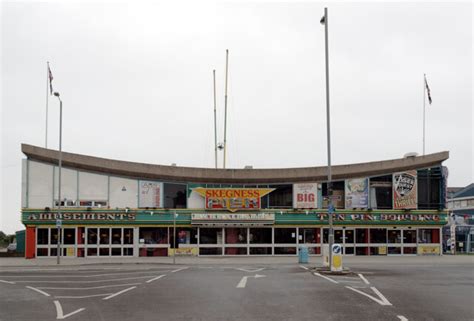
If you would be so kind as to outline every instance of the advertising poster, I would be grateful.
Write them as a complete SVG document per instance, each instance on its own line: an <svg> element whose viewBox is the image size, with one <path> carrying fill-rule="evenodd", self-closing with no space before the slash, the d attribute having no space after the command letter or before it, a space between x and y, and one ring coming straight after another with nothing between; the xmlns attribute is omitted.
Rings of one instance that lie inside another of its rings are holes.
<svg viewBox="0 0 474 321"><path fill-rule="evenodd" d="M417 209L417 170L402 172L393 174L393 209Z"/></svg>
<svg viewBox="0 0 474 321"><path fill-rule="evenodd" d="M317 189L318 183L302 183L300 184L293 184L293 207L300 209L307 209L318 208L317 203L317 195L318 187Z"/></svg>
<svg viewBox="0 0 474 321"><path fill-rule="evenodd" d="M345 208L368 208L368 195L369 191L368 186L368 178L361 178L359 179L350 179L346 180L345 185Z"/></svg>
<svg viewBox="0 0 474 321"><path fill-rule="evenodd" d="M161 182L147 181L139 181L139 207L149 207L153 208L154 207L158 208L163 207L162 194L163 189L163 185Z"/></svg>
<svg viewBox="0 0 474 321"><path fill-rule="evenodd" d="M275 190L270 188L205 188L199 187L192 190L205 198L205 209L220 210L225 209L233 212L239 210L245 210L260 209L260 198Z"/></svg>

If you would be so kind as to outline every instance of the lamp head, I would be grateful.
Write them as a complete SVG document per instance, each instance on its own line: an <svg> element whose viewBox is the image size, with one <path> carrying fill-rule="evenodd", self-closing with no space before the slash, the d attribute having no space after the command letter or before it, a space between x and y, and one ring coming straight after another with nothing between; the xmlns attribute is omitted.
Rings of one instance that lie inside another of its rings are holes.
<svg viewBox="0 0 474 321"><path fill-rule="evenodd" d="M61 97L60 96L59 92L54 92L53 95L57 97Z"/></svg>

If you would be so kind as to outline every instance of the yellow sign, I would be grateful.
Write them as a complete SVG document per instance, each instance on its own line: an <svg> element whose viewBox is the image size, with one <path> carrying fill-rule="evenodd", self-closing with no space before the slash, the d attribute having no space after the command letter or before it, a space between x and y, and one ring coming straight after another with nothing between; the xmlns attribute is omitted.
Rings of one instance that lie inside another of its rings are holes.
<svg viewBox="0 0 474 321"><path fill-rule="evenodd" d="M440 255L440 249L439 245L419 245L418 248L418 255Z"/></svg>
<svg viewBox="0 0 474 321"><path fill-rule="evenodd" d="M205 209L212 209L221 210L225 209L234 212L238 210L251 210L260 209L261 205L260 202L260 198L275 190L270 188L204 188L200 187L192 190L205 197Z"/></svg>
<svg viewBox="0 0 474 321"><path fill-rule="evenodd" d="M381 255L387 255L387 247L385 246L379 246L378 249L378 254Z"/></svg>
<svg viewBox="0 0 474 321"><path fill-rule="evenodd" d="M169 249L169 256L174 256L172 255L181 256L197 256L198 254L198 248L196 247L188 247L190 248L185 248Z"/></svg>
<svg viewBox="0 0 474 321"><path fill-rule="evenodd" d="M74 256L74 248L67 248L66 251L66 256Z"/></svg>

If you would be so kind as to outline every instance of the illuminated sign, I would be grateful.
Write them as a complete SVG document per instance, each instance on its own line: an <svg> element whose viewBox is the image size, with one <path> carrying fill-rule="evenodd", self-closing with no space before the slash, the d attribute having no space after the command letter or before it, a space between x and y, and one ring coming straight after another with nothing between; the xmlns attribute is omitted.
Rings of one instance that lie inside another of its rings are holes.
<svg viewBox="0 0 474 321"><path fill-rule="evenodd" d="M205 208L213 210L228 210L232 212L239 210L251 210L260 209L261 205L261 197L267 195L275 189L267 188L204 188L200 187L193 190L205 198Z"/></svg>

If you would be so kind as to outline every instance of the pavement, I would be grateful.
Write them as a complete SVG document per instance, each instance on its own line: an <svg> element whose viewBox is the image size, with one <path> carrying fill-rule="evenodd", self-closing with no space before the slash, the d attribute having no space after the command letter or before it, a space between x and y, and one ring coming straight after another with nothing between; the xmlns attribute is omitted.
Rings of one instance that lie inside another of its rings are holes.
<svg viewBox="0 0 474 321"><path fill-rule="evenodd" d="M310 264L298 264L296 257L195 258L187 257L176 258L177 264L170 264L168 258L157 258L112 259L64 259L58 267L52 259L22 260L11 258L0 260L0 321L21 320L118 320L321 320L474 320L474 282L474 256L438 256L431 257L344 257L345 266L350 267L352 273L345 275L321 275L314 269L321 261L322 257L311 257Z"/></svg>

